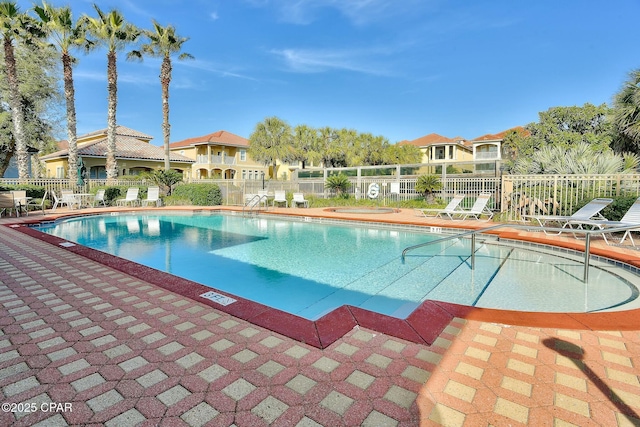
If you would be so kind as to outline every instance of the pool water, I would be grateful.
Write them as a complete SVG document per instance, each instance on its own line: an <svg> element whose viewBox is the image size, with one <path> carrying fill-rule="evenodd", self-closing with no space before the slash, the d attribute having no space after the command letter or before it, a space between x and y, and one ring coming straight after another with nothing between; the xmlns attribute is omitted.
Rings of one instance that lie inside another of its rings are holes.
<svg viewBox="0 0 640 427"><path fill-rule="evenodd" d="M402 263L401 252L406 247L442 237L411 230L343 225L327 225L309 221L221 215L140 215L121 214L73 218L40 227L41 231L215 288L219 291L252 300L312 320L346 304L404 319L423 301L428 299L481 307L529 311L562 312L586 312L610 309L635 300L639 292L629 279L612 273L614 268L591 266L588 285L582 282L583 263L570 257L496 244L477 243L475 269L470 269L470 242L464 239L457 239L413 250Z"/></svg>

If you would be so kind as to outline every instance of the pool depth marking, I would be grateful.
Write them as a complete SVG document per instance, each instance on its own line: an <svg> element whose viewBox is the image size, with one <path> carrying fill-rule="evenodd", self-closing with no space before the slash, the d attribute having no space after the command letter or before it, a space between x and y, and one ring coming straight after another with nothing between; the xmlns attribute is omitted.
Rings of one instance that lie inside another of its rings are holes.
<svg viewBox="0 0 640 427"><path fill-rule="evenodd" d="M213 291L209 291L204 293L200 295L202 297L210 300L223 306L227 306L237 301L237 300L232 298Z"/></svg>

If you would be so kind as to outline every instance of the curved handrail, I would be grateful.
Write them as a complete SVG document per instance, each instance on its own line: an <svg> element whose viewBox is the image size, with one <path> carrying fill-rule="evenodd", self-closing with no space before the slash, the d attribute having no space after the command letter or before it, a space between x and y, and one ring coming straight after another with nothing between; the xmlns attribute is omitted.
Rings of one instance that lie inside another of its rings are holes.
<svg viewBox="0 0 640 427"><path fill-rule="evenodd" d="M476 235L489 231L505 227L519 229L524 229L529 231L558 232L567 232L585 234L585 255L583 277L583 282L587 282L588 278L589 261L590 253L590 242L592 234L600 234L625 231L640 228L639 224L632 224L624 226L589 230L580 228L565 228L543 227L527 225L513 224L498 224L493 226L472 230L431 241L407 247L402 251L401 260L404 263L407 252L417 248L427 246L462 237L471 236L471 268L474 269L475 265L475 239Z"/></svg>

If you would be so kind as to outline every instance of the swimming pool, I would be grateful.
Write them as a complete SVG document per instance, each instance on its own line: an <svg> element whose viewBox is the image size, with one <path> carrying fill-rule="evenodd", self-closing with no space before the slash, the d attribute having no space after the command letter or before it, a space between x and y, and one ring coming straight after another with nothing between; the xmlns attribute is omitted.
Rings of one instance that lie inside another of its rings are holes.
<svg viewBox="0 0 640 427"><path fill-rule="evenodd" d="M412 252L403 263L400 256L405 247L441 237L407 228L318 223L308 218L290 219L208 214L128 214L122 213L67 219L39 227L41 231L160 270L201 283L233 296L239 296L313 321L345 304L403 319L425 300L437 300L478 307L547 312L590 312L618 308L637 301L638 292L634 275L615 265L602 262L592 264L587 285L581 281L583 266L579 258L556 252L543 252L495 243L477 245L475 270L469 264L470 249L468 240L460 239L421 248Z"/></svg>

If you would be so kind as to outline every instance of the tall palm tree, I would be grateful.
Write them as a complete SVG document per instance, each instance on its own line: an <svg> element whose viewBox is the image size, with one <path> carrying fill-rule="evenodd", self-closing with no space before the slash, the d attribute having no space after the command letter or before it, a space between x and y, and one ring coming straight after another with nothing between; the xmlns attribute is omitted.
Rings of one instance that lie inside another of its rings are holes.
<svg viewBox="0 0 640 427"><path fill-rule="evenodd" d="M612 121L619 135L614 141L613 147L616 151L620 152L629 150L640 154L640 68L631 72L629 78L625 83L620 91L615 95L613 104Z"/></svg>
<svg viewBox="0 0 640 427"><path fill-rule="evenodd" d="M128 58L142 59L143 55L147 55L151 57L162 58L160 73L159 77L162 89L163 125L164 150L165 152L164 167L166 171L170 169L170 149L169 151L170 137L169 106L169 87L172 75L172 64L171 57L180 52L184 43L190 39L184 38L177 35L174 27L170 25L163 27L153 20L153 30L147 30L142 32L150 41L141 45L140 51L134 51L128 54ZM182 52L178 56L178 60L195 59L191 54Z"/></svg>
<svg viewBox="0 0 640 427"><path fill-rule="evenodd" d="M71 182L77 182L77 164L78 160L77 147L75 96L72 68L75 59L70 54L71 48L87 47L91 44L86 37L86 25L84 20L73 21L71 9L67 6L56 8L43 1L41 6L35 6L34 10L44 31L59 49L63 67L64 93L65 93L67 124L68 146L68 160L69 166L68 175Z"/></svg>
<svg viewBox="0 0 640 427"><path fill-rule="evenodd" d="M107 147L106 172L108 180L115 179L118 175L116 156L116 131L117 123L116 119L117 99L117 67L116 63L117 53L136 40L140 33L139 29L133 25L125 22L124 18L117 10L113 9L105 14L95 3L94 8L98 14L98 18L84 16L89 31L96 39L97 45L104 45L107 49L108 112L107 123Z"/></svg>
<svg viewBox="0 0 640 427"><path fill-rule="evenodd" d="M19 90L19 85L14 48L14 41L22 37L29 24L29 20L26 14L20 12L20 11L15 1L2 1L0 4L0 34L3 40L6 73L9 90L9 104L11 108L13 127L13 135L15 140L18 171L20 180L28 178L28 161L27 142L25 134L25 122L21 96Z"/></svg>

